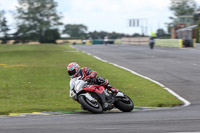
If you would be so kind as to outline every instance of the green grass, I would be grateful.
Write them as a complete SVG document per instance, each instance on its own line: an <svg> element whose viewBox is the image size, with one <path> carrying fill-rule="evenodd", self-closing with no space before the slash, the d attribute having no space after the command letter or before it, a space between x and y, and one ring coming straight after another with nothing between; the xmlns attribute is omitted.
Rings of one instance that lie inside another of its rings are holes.
<svg viewBox="0 0 200 133"><path fill-rule="evenodd" d="M102 76L110 80L108 81L114 86L127 94L132 98L136 106L144 106L159 107L174 106L183 104L173 96L166 91L161 87L149 81L107 63L102 62L84 53L80 52L72 52L75 50L65 45L50 45L44 44L42 45L0 45L0 114L6 114L14 112L23 112L46 111L57 111L61 110L63 111L76 109L80 109L80 105L72 100L69 96L69 78L67 74L66 68L66 64L74 61L80 63L78 64L82 67L86 66L98 72L98 75Z"/></svg>

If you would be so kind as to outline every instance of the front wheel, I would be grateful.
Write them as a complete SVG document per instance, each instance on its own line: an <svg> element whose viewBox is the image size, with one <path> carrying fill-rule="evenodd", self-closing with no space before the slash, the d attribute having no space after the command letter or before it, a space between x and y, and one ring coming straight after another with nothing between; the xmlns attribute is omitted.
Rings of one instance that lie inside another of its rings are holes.
<svg viewBox="0 0 200 133"><path fill-rule="evenodd" d="M132 111L134 107L134 103L132 101L129 97L125 95L126 96L122 97L114 103L115 107L124 112L131 112Z"/></svg>
<svg viewBox="0 0 200 133"><path fill-rule="evenodd" d="M93 113L102 113L103 111L103 109L99 102L93 102L88 99L84 96L79 96L78 99L79 102L85 110L87 110Z"/></svg>

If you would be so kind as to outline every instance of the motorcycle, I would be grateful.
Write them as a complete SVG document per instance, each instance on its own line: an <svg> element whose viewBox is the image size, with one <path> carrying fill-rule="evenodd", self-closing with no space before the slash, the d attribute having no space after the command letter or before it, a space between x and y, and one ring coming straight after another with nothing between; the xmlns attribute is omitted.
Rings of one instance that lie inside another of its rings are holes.
<svg viewBox="0 0 200 133"><path fill-rule="evenodd" d="M134 104L130 98L125 94L119 91L117 94L112 94L109 90L105 89L105 87L83 80L80 79L80 77L75 77L77 78L72 78L70 81L70 97L74 100L81 104L82 109L86 110L92 113L101 113L104 111L108 111L114 108L116 108L124 112L130 112L133 110L134 106Z"/></svg>

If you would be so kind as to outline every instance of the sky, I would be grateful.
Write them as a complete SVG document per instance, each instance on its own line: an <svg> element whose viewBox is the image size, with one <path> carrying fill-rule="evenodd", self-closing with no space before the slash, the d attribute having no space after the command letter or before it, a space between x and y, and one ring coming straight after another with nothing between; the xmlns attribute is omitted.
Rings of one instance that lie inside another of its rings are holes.
<svg viewBox="0 0 200 133"><path fill-rule="evenodd" d="M141 33L145 33L149 35L154 32L159 28L167 29L165 23L171 22L170 21L169 17L174 15L169 9L170 4L170 0L53 0L58 3L57 11L63 15L62 22L65 24L83 24L87 26L89 31L100 31L115 32L128 34ZM10 26L14 28L14 23L15 21L12 16L12 11L16 11L16 7L18 4L18 0L0 0L0 10L6 10L6 16ZM140 19L142 23L143 28L141 27L129 27L129 19ZM200 0L195 1L200 5Z"/></svg>

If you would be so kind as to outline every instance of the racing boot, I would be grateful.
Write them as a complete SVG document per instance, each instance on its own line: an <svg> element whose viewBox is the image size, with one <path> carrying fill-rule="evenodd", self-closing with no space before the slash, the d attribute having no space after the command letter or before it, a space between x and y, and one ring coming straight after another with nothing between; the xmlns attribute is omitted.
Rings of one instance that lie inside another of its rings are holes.
<svg viewBox="0 0 200 133"><path fill-rule="evenodd" d="M124 97L125 96L123 92L121 92L117 89L113 87L109 84L106 86L106 90L107 89L113 93L111 94L112 98L113 98L111 103L114 103L114 100L113 102L114 98L119 97Z"/></svg>
<svg viewBox="0 0 200 133"><path fill-rule="evenodd" d="M119 90L113 87L108 83L107 87L106 85L106 89L107 89L112 92L112 95L115 96L117 95L115 94L117 94Z"/></svg>

